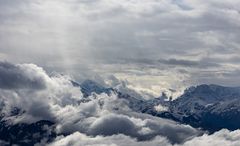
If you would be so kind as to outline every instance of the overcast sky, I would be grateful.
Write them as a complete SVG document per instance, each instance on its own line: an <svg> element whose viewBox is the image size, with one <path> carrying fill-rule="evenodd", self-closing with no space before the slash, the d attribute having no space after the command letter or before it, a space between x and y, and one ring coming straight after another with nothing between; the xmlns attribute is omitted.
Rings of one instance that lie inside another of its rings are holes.
<svg viewBox="0 0 240 146"><path fill-rule="evenodd" d="M236 0L209 0L205 1L199 0L0 0L0 60L16 63L33 63L38 65L51 72L56 71L70 74L79 81L84 76L95 74L105 77L113 75L119 79L127 81L129 87L133 88L141 92L147 92L155 95L159 94L161 90L170 88L175 89L180 89L186 86L204 83L211 83L232 86L240 86L240 1Z"/></svg>

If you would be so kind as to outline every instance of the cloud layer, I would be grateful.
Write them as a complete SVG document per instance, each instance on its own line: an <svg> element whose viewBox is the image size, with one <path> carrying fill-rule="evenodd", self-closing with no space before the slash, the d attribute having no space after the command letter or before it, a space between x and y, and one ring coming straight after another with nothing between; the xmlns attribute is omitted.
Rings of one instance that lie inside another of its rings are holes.
<svg viewBox="0 0 240 146"><path fill-rule="evenodd" d="M178 89L191 84L208 83L231 85L239 85L239 64L240 42L239 29L240 25L239 14L240 2L232 0L224 1L210 0L203 2L200 0L161 0L157 1L153 0L92 0L88 1L82 0L27 0L6 2L2 0L0 2L0 56L1 60L9 60L13 62L26 62L35 63L45 67L49 71L56 71L66 72L73 75L79 80L85 77L96 73L102 76L114 75L121 80L127 80L130 87L134 88L140 92L145 92L156 96L161 91L169 88Z"/></svg>
<svg viewBox="0 0 240 146"><path fill-rule="evenodd" d="M107 137L98 136L96 137L90 137L78 132L74 133L73 134L66 137L58 137L55 142L49 145L52 146L65 146L69 145L78 146L83 146L87 145L96 146L125 146L126 144L130 146L143 146L147 145L152 146L158 146L156 145L163 146L191 146L195 145L200 146L207 146L205 145L212 146L218 145L233 146L237 146L240 144L239 137L240 132L239 130L232 132L231 132L227 130L222 130L212 135L207 135L207 134L200 137L197 137L191 140L190 140L183 144L179 144L173 145L168 142L165 138L161 137L157 137L154 139L150 141L144 141L140 142L135 139L122 135L115 135Z"/></svg>

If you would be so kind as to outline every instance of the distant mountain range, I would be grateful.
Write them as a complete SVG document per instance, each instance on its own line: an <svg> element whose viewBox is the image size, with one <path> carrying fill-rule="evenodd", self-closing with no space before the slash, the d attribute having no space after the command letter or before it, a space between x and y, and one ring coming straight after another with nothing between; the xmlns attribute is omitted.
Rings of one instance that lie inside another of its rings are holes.
<svg viewBox="0 0 240 146"><path fill-rule="evenodd" d="M123 98L127 100L129 107L135 111L150 114L156 116L173 120L183 124L188 124L192 126L197 128L201 128L208 131L212 133L221 129L224 128L231 130L235 130L240 128L240 87L227 87L216 85L207 85L205 84L191 87L185 90L183 94L175 100L169 101L164 100L166 95L164 93L161 97L148 100L141 99L132 96L126 93L122 93L116 89L112 88L105 88L99 84L90 80L88 80L79 85L84 95L89 95L94 92L98 94L103 93L108 93L113 92L117 93L119 98Z"/></svg>
<svg viewBox="0 0 240 146"><path fill-rule="evenodd" d="M186 89L184 93L179 97L175 100L171 101L165 100L167 98L165 94L158 98L148 100L141 98L139 98L139 94L135 93L131 90L131 94L121 92L118 88L107 88L91 80L87 80L80 84L76 82L72 81L72 84L75 86L80 87L84 97L87 101L89 96L96 93L97 94L105 93L108 94L114 93L118 96L116 97L126 100L128 105L133 111L138 112L149 114L154 116L159 117L170 119L178 122L184 124L188 124L194 127L209 131L211 133L212 133L221 129L224 128L231 130L240 129L240 87L227 87L216 85L201 85L193 87ZM46 129L47 126L50 130L54 125L54 123L50 121L46 121L42 120L35 123L29 124L18 124L12 125L7 123L9 122L3 120L4 115L0 115L0 140L9 141L16 144L25 145L33 145L33 143L40 142L43 137L46 137L46 141L50 141L57 136L54 132ZM13 114L19 114L19 109L15 108L17 109L13 109ZM26 141L21 141L24 139Z"/></svg>
<svg viewBox="0 0 240 146"><path fill-rule="evenodd" d="M225 87L217 85L201 85L194 87L190 87L189 89L185 90L184 94L175 100L171 101L158 102L158 100L156 99L152 101L153 105L141 111L152 115L170 119L181 123L188 124L192 126L197 128L201 128L208 131L212 133L221 129L224 128L231 130L235 130L240 128L240 87ZM166 107L167 110L159 111L152 107L158 103L162 106Z"/></svg>

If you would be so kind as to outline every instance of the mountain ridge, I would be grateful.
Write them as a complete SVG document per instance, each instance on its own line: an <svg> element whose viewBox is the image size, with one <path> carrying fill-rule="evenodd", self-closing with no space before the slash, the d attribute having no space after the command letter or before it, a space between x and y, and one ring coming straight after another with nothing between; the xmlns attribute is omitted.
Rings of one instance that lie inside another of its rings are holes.
<svg viewBox="0 0 240 146"><path fill-rule="evenodd" d="M223 128L230 130L235 130L240 128L240 110L240 102L240 87L229 87L213 84L200 84L202 85L192 86L186 89L183 94L174 100L170 101L164 100L165 98L160 97L146 100L136 98L131 96L127 94L123 94L113 88L104 88L105 90L101 90L104 94L106 90L108 95L109 91L117 93L119 98L123 98L129 102L129 107L135 111L144 113L159 117L173 120L183 124L188 124L196 128L201 128L210 132L211 133L215 132ZM232 123L230 119L234 119L235 122ZM102 86L101 89L104 89ZM91 91L94 92L94 90Z"/></svg>

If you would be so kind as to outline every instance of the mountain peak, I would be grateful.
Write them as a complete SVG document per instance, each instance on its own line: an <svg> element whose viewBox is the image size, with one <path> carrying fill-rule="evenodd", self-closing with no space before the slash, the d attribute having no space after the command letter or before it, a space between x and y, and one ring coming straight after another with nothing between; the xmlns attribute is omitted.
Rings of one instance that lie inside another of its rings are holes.
<svg viewBox="0 0 240 146"><path fill-rule="evenodd" d="M240 97L240 88L238 87L227 87L213 84L207 85L209 84L201 84L203 85L193 86L185 90L184 94L180 97L184 97L201 98L207 100L211 99L222 100L226 100L230 98L235 98Z"/></svg>
<svg viewBox="0 0 240 146"><path fill-rule="evenodd" d="M86 97L90 95L94 92L98 94L105 93L109 94L112 90L112 88L107 88L96 82L88 79L84 81L80 84L81 90L84 96Z"/></svg>
<svg viewBox="0 0 240 146"><path fill-rule="evenodd" d="M81 83L82 88L83 87L87 87L96 88L102 88L100 89L105 88L103 86L96 82L89 79L86 80Z"/></svg>

